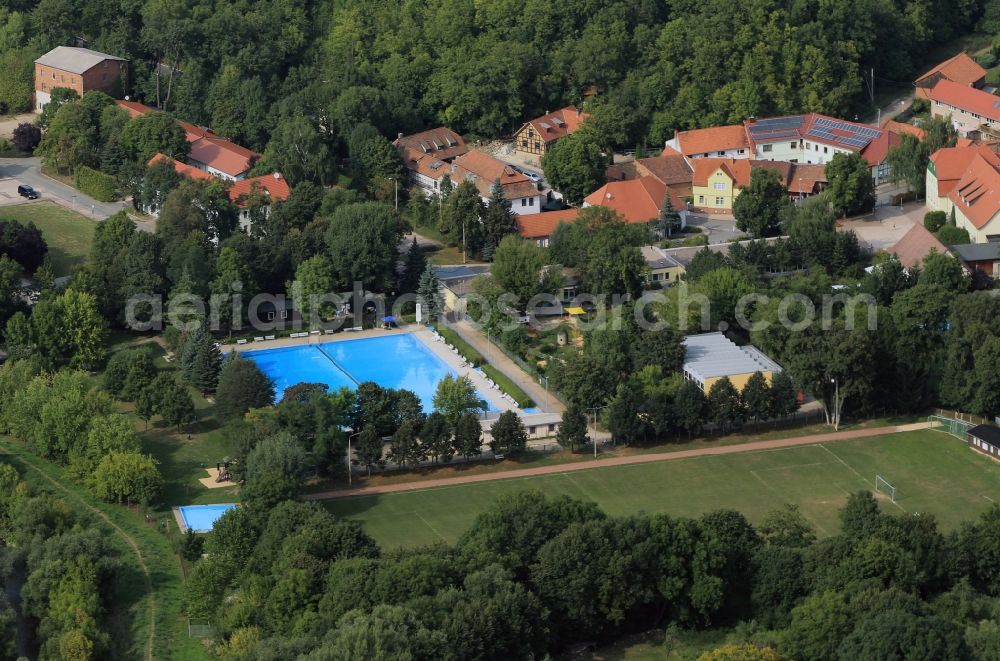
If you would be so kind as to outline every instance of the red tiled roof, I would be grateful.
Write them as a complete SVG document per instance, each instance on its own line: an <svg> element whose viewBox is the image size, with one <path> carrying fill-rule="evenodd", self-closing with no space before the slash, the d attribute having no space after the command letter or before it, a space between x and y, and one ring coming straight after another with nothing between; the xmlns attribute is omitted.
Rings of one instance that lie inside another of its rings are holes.
<svg viewBox="0 0 1000 661"><path fill-rule="evenodd" d="M929 92L929 99L979 115L984 118L996 122L1000 122L1000 98L987 92L942 78Z"/></svg>
<svg viewBox="0 0 1000 661"><path fill-rule="evenodd" d="M232 182L228 189L228 194L231 201L239 207L245 206L245 197L255 190L260 190L273 200L279 201L287 199L291 192L286 179L278 173L274 173ZM152 165L160 161L166 161L172 163L174 168L177 173L189 178L199 180L224 181L203 170L176 160L161 153L157 153L147 164Z"/></svg>
<svg viewBox="0 0 1000 661"><path fill-rule="evenodd" d="M944 148L940 149L929 157L934 166L934 171L938 184L938 196L944 196L950 192L964 174L972 161L978 155L994 166L1000 166L1000 158L994 152L984 145L969 145L971 146Z"/></svg>
<svg viewBox="0 0 1000 661"><path fill-rule="evenodd" d="M881 135L873 140L861 151L861 155L866 161L870 167L874 167L883 162L891 148L897 146L901 141L901 137L899 134L889 130L884 130Z"/></svg>
<svg viewBox="0 0 1000 661"><path fill-rule="evenodd" d="M941 63L917 78L915 82L919 83L936 74L940 74L947 80L966 85L971 85L984 77L987 72L967 53L963 52Z"/></svg>
<svg viewBox="0 0 1000 661"><path fill-rule="evenodd" d="M982 229L1000 210L1000 174L997 163L989 160L982 154L976 154L959 181L951 189L948 196L962 213L978 229Z"/></svg>
<svg viewBox="0 0 1000 661"><path fill-rule="evenodd" d="M249 171L260 157L257 153L237 145L226 139L225 138L202 138L190 143L189 159L190 158L233 177L237 177Z"/></svg>
<svg viewBox="0 0 1000 661"><path fill-rule="evenodd" d="M655 157L640 159L636 161L637 165L643 167L651 174L667 185L690 184L692 180L692 169L685 158L679 152L667 146L660 155Z"/></svg>
<svg viewBox="0 0 1000 661"><path fill-rule="evenodd" d="M517 131L515 135L526 127L530 125L539 136L546 142L550 142L575 132L590 115L582 112L573 106L569 106L528 121Z"/></svg>
<svg viewBox="0 0 1000 661"><path fill-rule="evenodd" d="M950 250L943 244L920 223L915 223L897 243L890 248L889 252L896 255L902 265L908 269L919 268L922 264L925 257L933 250L941 254L950 254Z"/></svg>
<svg viewBox="0 0 1000 661"><path fill-rule="evenodd" d="M489 197L494 183L499 180L503 190L505 199L511 200L540 194L537 187L527 176L512 167L485 153L477 150L471 150L456 159L453 164L454 173L450 177L456 185L464 179L472 180L483 197Z"/></svg>
<svg viewBox="0 0 1000 661"><path fill-rule="evenodd" d="M149 160L148 165L151 166L157 162L165 160L173 164L175 171L179 174L193 179L210 180L214 180L217 178L207 172L190 165L183 163L159 152Z"/></svg>
<svg viewBox="0 0 1000 661"><path fill-rule="evenodd" d="M407 136L400 135L393 144L401 153L407 148L417 153L429 155L443 161L449 161L465 153L469 150L463 138L449 127L439 127Z"/></svg>
<svg viewBox="0 0 1000 661"><path fill-rule="evenodd" d="M890 119L885 119L880 128L900 134L910 134L922 141L926 136L926 132L922 129L912 124L897 121Z"/></svg>
<svg viewBox="0 0 1000 661"><path fill-rule="evenodd" d="M655 177L647 176L636 179L608 183L586 197L585 202L592 206L603 206L613 209L629 223L647 223L657 218L667 190L666 186ZM672 193L672 203L679 210L684 208L683 202Z"/></svg>
<svg viewBox="0 0 1000 661"><path fill-rule="evenodd" d="M748 186L750 179L751 163L748 159L704 158L693 160L694 171L692 181L693 185L704 186L708 184L708 178L718 170L722 169L730 179L734 181L736 186Z"/></svg>
<svg viewBox="0 0 1000 661"><path fill-rule="evenodd" d="M729 149L748 148L749 142L743 125L732 125L677 132L676 137L679 150L684 156L695 156L703 154L711 154Z"/></svg>
<svg viewBox="0 0 1000 661"><path fill-rule="evenodd" d="M282 201L288 198L290 189L286 179L279 173L273 173L234 182L229 189L230 198L236 206L243 207L246 203L246 197L254 191L258 190L274 201Z"/></svg>
<svg viewBox="0 0 1000 661"><path fill-rule="evenodd" d="M789 182L786 184L790 193L795 194L809 194L814 193L818 184L824 184L828 183L825 172L825 166L818 164L808 164L796 163L792 169Z"/></svg>
<svg viewBox="0 0 1000 661"><path fill-rule="evenodd" d="M526 215L515 215L520 235L526 239L541 239L548 238L560 223L571 223L577 220L580 209L568 208L562 210Z"/></svg>
<svg viewBox="0 0 1000 661"><path fill-rule="evenodd" d="M133 118L151 113L156 111L155 109L138 102L126 100L115 100L115 104L126 111Z"/></svg>

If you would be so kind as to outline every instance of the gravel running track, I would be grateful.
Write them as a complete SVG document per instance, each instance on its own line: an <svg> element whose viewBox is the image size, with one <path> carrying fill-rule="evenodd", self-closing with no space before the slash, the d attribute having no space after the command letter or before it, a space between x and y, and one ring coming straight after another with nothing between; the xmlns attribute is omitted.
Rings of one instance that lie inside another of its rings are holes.
<svg viewBox="0 0 1000 661"><path fill-rule="evenodd" d="M304 495L303 499L315 501L420 490L497 480L563 473L599 468L684 459L702 456L735 454L739 453L792 447L879 436L931 428L941 424L936 422L921 422L912 424L835 432L733 445L601 459L589 462L522 469L466 476L426 480L380 486L335 490Z"/></svg>

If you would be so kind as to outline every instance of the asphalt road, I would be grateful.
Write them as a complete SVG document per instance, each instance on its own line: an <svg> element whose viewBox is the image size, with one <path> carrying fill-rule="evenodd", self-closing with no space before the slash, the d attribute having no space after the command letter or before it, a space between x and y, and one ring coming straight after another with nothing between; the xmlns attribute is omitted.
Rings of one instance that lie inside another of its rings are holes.
<svg viewBox="0 0 1000 661"><path fill-rule="evenodd" d="M710 244L725 243L736 238L743 239L748 238L746 234L736 229L734 220L730 217L723 217L712 215L690 213L688 217L688 225L699 228L708 238Z"/></svg>
<svg viewBox="0 0 1000 661"><path fill-rule="evenodd" d="M129 203L125 202L102 203L91 198L73 188L42 174L40 170L42 159L35 157L29 158L0 158L0 180L10 179L18 185L23 184L30 185L41 194L41 199L48 199L95 219L102 220L123 209L131 208Z"/></svg>

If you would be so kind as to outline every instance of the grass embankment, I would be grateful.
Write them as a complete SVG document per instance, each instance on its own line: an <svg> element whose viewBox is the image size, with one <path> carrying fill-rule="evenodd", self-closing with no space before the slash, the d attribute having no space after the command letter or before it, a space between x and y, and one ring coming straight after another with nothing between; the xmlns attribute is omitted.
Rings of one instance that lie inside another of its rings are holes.
<svg viewBox="0 0 1000 661"><path fill-rule="evenodd" d="M499 495L529 488L595 501L610 515L625 515L640 512L662 512L677 516L694 516L725 507L742 511L753 522L759 522L767 512L787 502L797 503L821 536L835 534L839 528L838 514L850 492L873 489L876 472L897 487L897 503L881 498L882 508L890 512L935 514L944 530L951 530L1000 500L1000 472L991 460L970 450L965 443L940 432L927 430L871 438L800 446L782 449L603 468L392 494L328 501L324 504L336 515L358 520L384 548L427 544L439 541L454 543L480 513L492 504Z"/></svg>
<svg viewBox="0 0 1000 661"><path fill-rule="evenodd" d="M23 223L32 222L41 231L49 249L49 254L56 277L69 275L74 267L83 264L90 250L97 223L89 218L62 207L50 201L39 201L30 203L13 205L0 208L0 219L16 220Z"/></svg>
<svg viewBox="0 0 1000 661"><path fill-rule="evenodd" d="M534 402L527 393L499 370L487 362L486 358L454 331L444 327L437 327L437 332L444 337L447 343L455 347L466 361L476 367L480 367L485 374L498 385L503 392L511 396L522 409L534 406Z"/></svg>
<svg viewBox="0 0 1000 661"><path fill-rule="evenodd" d="M0 437L0 460L15 465L34 490L51 492L63 499L83 521L102 530L118 550L125 569L118 580L119 608L111 614L113 643L119 659L209 659L201 641L187 637L186 619L182 617L183 581L182 566L170 539L176 534L176 527L162 526L163 517L153 516L148 520L141 512L97 501L86 489L70 480L62 469L35 455L24 446L6 437Z"/></svg>

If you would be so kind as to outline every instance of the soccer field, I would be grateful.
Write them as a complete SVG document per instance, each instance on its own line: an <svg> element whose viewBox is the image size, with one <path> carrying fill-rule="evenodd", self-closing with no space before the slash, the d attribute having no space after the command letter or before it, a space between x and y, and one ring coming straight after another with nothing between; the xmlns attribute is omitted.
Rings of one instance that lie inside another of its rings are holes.
<svg viewBox="0 0 1000 661"><path fill-rule="evenodd" d="M1000 500L1000 464L969 449L966 443L944 433L929 430L773 450L612 467L391 494L325 501L331 512L360 522L384 548L429 544L441 540L454 543L478 515L500 495L525 489L536 489L550 495L563 494L596 502L607 514L662 513L692 517L721 507L740 510L753 522L784 502L797 503L821 536L834 534L839 530L838 512L852 491L873 490L876 472L897 487L896 503L879 497L884 512L934 513L943 529L951 530Z"/></svg>

